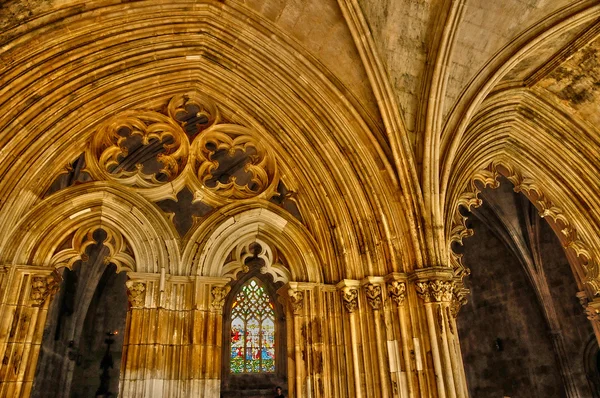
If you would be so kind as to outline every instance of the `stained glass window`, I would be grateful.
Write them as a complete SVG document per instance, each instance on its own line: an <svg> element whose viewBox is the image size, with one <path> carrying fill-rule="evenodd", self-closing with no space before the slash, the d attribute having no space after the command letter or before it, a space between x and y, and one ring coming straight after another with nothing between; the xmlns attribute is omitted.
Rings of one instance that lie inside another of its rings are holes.
<svg viewBox="0 0 600 398"><path fill-rule="evenodd" d="M231 314L231 348L230 369L232 373L244 373L275 372L275 318L273 302L260 282L256 279L252 279L242 286L233 303Z"/></svg>

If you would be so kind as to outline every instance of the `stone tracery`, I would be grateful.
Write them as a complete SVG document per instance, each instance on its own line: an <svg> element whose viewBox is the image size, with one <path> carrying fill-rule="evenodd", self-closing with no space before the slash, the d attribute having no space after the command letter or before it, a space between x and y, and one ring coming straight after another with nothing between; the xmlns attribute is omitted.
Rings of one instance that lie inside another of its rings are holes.
<svg viewBox="0 0 600 398"><path fill-rule="evenodd" d="M151 200L168 199L185 185L194 192L194 200L202 201L211 206L219 206L237 199L259 198L270 199L276 192L279 181L277 164L274 155L253 129L224 121L217 106L211 99L194 92L173 96L166 107L167 116L157 111L141 110L130 110L119 113L102 124L92 138L86 157L87 168L94 179L114 181L130 187Z"/></svg>

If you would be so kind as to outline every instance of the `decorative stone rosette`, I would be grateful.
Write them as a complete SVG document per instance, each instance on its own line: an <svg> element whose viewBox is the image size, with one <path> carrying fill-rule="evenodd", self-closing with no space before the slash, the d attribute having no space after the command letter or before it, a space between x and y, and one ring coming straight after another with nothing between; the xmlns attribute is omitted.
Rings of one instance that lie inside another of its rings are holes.
<svg viewBox="0 0 600 398"><path fill-rule="evenodd" d="M267 199L276 194L279 177L275 156L264 142L264 138L254 129L240 125L223 122L219 109L210 99L194 92L174 96L168 103L165 114L148 110L130 110L124 111L107 120L97 129L86 152L86 169L94 179L113 181L128 186L151 200L173 199L177 192L186 186L194 193L194 198L212 206L219 206L235 200L259 197ZM236 166L232 172L230 165Z"/></svg>

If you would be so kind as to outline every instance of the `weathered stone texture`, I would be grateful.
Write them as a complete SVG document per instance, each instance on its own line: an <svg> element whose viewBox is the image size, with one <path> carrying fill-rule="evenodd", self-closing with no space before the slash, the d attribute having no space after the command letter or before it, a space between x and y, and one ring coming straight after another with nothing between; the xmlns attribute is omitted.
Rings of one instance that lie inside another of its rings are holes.
<svg viewBox="0 0 600 398"><path fill-rule="evenodd" d="M244 4L274 23L283 31L302 44L308 51L322 62L344 85L357 98L373 120L381 127L381 120L376 100L371 89L370 83L364 68L360 66L361 60L348 27L339 7L334 1L312 0L305 1L301 0L243 0Z"/></svg>
<svg viewBox="0 0 600 398"><path fill-rule="evenodd" d="M523 0L505 1L473 0L466 2L463 19L455 36L455 46L449 69L449 77L444 106L444 115L447 115L455 104L461 93L475 76L494 55L529 27L547 15L570 3L569 0L548 1L542 0Z"/></svg>
<svg viewBox="0 0 600 398"><path fill-rule="evenodd" d="M545 89L555 95L556 102L567 104L572 112L577 114L581 121L589 124L591 128L597 129L600 124L600 90L600 39L597 39L578 51L569 59L540 81L537 86Z"/></svg>
<svg viewBox="0 0 600 398"><path fill-rule="evenodd" d="M407 129L415 133L418 112L423 90L422 81L425 71L428 53L432 44L430 40L432 34L431 29L435 26L436 12L439 6L432 2L424 0L405 0L395 1L361 0L360 3L373 35L380 55L385 65L391 83L394 88L403 113Z"/></svg>

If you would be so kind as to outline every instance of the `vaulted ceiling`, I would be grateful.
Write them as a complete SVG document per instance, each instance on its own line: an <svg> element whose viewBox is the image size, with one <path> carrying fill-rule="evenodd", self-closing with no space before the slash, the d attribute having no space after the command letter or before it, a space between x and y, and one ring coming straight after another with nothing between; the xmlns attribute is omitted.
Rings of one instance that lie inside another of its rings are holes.
<svg viewBox="0 0 600 398"><path fill-rule="evenodd" d="M477 180L491 185L484 175L504 174L532 200L541 213L551 217L566 247L574 247L573 259L596 280L600 253L600 187L598 183L600 136L600 4L595 0L438 0L221 0L217 1L9 0L0 8L0 107L0 170L11 178L2 183L3 226L14 229L20 216L14 197L34 205L40 194L36 187L51 185L52 176L73 159L73 154L60 156L68 145L83 147L93 128L110 114L126 108L160 106L170 91L191 85L210 91L230 106L239 106L270 131L278 131L282 152L299 154L287 174L301 175L315 161L329 164L318 176L336 181L327 188L311 186L323 196L348 204L347 214L312 232L323 236L331 225L369 225L389 246L382 250L378 238L369 243L341 239L353 247L354 261L363 262L365 244L375 258L391 256L398 262L417 266L447 263L449 244L465 235L457 207L476 205ZM320 147L313 157L302 158L302 147ZM422 255L392 255L410 245ZM25 177L18 170L32 169L34 160L41 171ZM386 227L371 219L372 213L391 221ZM358 195L351 194L354 185L363 187ZM306 172L303 182L318 175ZM228 87L216 77L226 76ZM301 110L293 114L295 100Z"/></svg>

